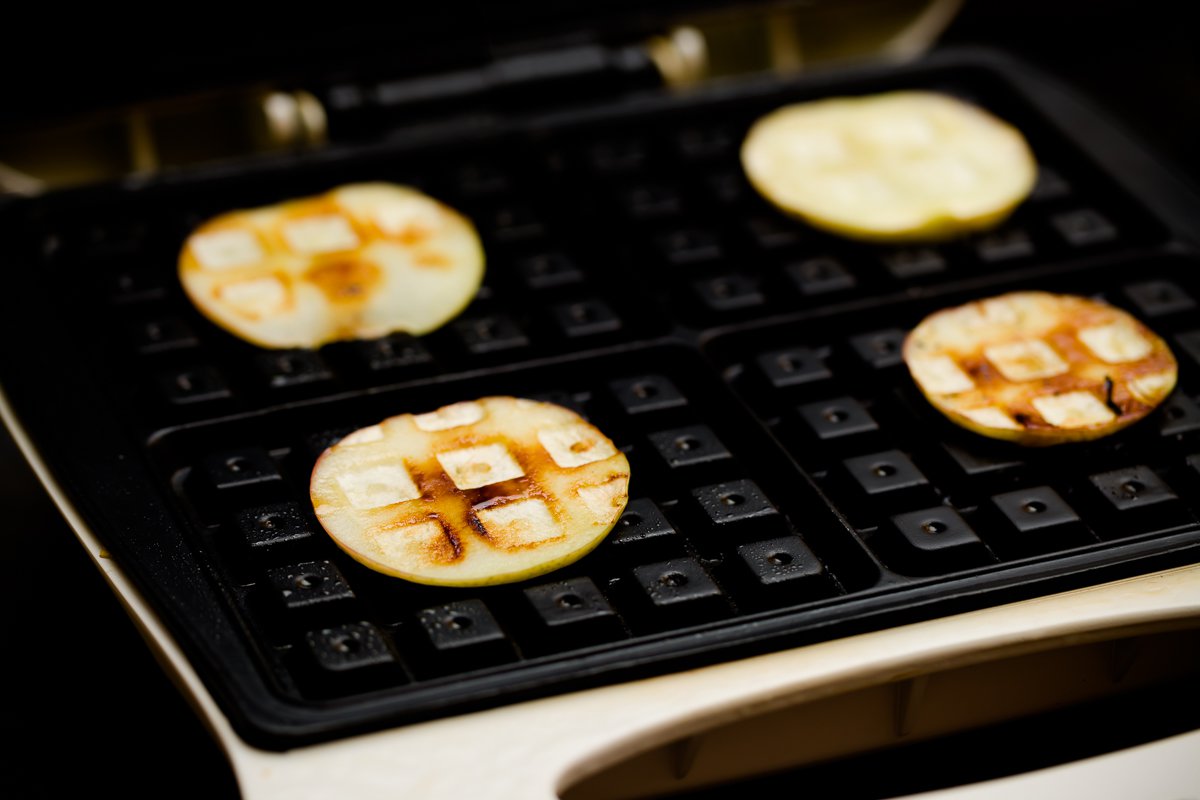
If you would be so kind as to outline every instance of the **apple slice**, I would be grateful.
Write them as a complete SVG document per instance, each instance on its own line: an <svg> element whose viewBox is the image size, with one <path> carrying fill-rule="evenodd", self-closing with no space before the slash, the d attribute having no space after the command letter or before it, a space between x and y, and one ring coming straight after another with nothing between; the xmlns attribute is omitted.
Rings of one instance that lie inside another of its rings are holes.
<svg viewBox="0 0 1200 800"><path fill-rule="evenodd" d="M179 257L179 278L189 298L211 321L239 337L265 348L313 348L334 340L378 337L392 332L427 333L456 316L476 295L483 277L484 255L476 231L468 219L415 189L383 183L346 185L324 194L257 209L229 212L204 223L190 235Z"/></svg>
<svg viewBox="0 0 1200 800"><path fill-rule="evenodd" d="M1021 132L980 108L947 95L924 91L900 91L878 95L833 98L785 106L764 116L753 125L742 146L741 159L748 178L760 194L783 211L816 226L850 238L887 242L937 241L999 224L1029 194L1036 180L1036 162Z"/></svg>
<svg viewBox="0 0 1200 800"><path fill-rule="evenodd" d="M1177 381L1177 361L1163 340L1125 311L1088 298L1034 291L1011 293L936 312L926 318L906 337L902 355L918 387L936 408L959 425L989 437L1014 441L1026 445L1049 445L1104 437L1145 417L1171 393Z"/></svg>
<svg viewBox="0 0 1200 800"><path fill-rule="evenodd" d="M488 397L444 407L425 414L403 414L351 433L319 456L309 485L313 507L322 526L342 549L369 568L417 583L454 586L476 586L512 582L539 575L572 563L592 550L612 530L627 502L630 468L626 458L605 435L574 412L554 404L510 397Z"/></svg>

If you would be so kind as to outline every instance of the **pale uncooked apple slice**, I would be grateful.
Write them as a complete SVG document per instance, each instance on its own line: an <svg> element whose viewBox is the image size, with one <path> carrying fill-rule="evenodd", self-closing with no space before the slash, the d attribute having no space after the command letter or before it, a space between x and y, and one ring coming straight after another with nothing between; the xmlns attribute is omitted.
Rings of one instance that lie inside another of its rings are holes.
<svg viewBox="0 0 1200 800"><path fill-rule="evenodd" d="M422 584L474 586L511 582L539 575L574 562L592 550L612 530L627 502L630 469L626 458L603 433L570 410L554 404L510 397L486 397L419 414L402 414L354 432L322 453L313 469L310 490L314 510L324 529L347 554L374 570Z"/></svg>
<svg viewBox="0 0 1200 800"><path fill-rule="evenodd" d="M395 332L425 334L458 315L477 293L484 273L484 254L472 222L452 209L413 188L383 183L345 185L325 194L256 209L229 212L204 223L190 235L179 257L179 276L186 293L201 312L218 325L241 338L266 348L312 348L334 340L372 338Z"/></svg>
<svg viewBox="0 0 1200 800"><path fill-rule="evenodd" d="M923 91L901 91L876 95L832 98L786 106L764 116L753 125L742 146L741 159L748 178L762 196L783 211L818 227L852 238L888 242L935 241L997 225L1029 194L1036 180L1036 162L1021 132L981 108L944 94Z"/></svg>
<svg viewBox="0 0 1200 800"><path fill-rule="evenodd" d="M903 357L918 387L931 403L955 423L989 437L1031 445L1048 445L1099 438L1117 431L1145 417L1171 393L1177 381L1177 361L1163 340L1125 311L1088 298L1034 291L1006 294L939 311L925 318L905 339Z"/></svg>

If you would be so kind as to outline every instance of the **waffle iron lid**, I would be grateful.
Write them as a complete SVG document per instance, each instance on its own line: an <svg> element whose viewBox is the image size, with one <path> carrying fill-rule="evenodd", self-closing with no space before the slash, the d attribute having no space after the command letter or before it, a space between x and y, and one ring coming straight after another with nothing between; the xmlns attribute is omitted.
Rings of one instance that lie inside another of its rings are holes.
<svg viewBox="0 0 1200 800"><path fill-rule="evenodd" d="M667 29L673 22L730 5L726 0L584 0L568 3L551 0L522 0L504 3L452 0L438 3L402 3L356 13L346 7L291 13L270 19L242 14L185 12L170 18L135 20L126 17L69 25L33 10L12 21L11 35L0 52L0 125L26 123L58 115L266 81L303 83L315 79L376 72L390 77L462 68L483 63L496 54L550 45L587 43L626 44ZM782 3L759 0L738 5L738 13Z"/></svg>

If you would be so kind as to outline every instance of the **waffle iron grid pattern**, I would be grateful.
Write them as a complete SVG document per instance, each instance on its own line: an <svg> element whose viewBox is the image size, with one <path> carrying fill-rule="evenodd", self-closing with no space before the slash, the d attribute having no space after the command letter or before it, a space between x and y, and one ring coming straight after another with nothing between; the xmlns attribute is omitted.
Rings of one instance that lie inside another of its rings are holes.
<svg viewBox="0 0 1200 800"><path fill-rule="evenodd" d="M130 193L116 213L98 212L85 201L32 218L29 241L52 279L74 276L71 298L128 433L142 442L153 484L168 497L195 550L229 605L270 689L289 703L314 705L409 695L483 675L503 687L536 663L570 674L574 657L619 657L625 645L657 647L641 664L664 663L679 632L724 629L779 613L828 613L857 598L883 596L900 609L914 587L1005 572L1011 565L1055 565L1055 558L1196 531L1200 490L1200 291L1187 258L1160 256L1130 274L1130 258L1162 243L1159 225L997 80L935 74L907 80L979 101L1024 130L1042 164L1035 195L1000 229L942 245L897 248L840 241L785 218L756 198L740 173L736 153L745 129L758 114L795 97L780 96L512 136L511 141L431 154L381 155L185 183L155 202ZM506 392L570 406L609 435L632 462L631 502L614 532L596 552L567 569L511 586L465 590L416 586L373 573L342 554L316 524L307 497L307 479L318 453L355 427L473 397ZM189 229L208 215L369 178L414 184L475 219L489 258L484 288L463 315L433 335L333 344L316 351L260 351L215 329L188 307L174 278L174 254ZM941 420L907 379L899 354L904 332L936 307L1016 287L1098 294L1130 310L1167 340L1180 360L1180 387L1167 406L1128 432L1081 448L1024 451L984 441ZM456 710L443 700L425 716Z"/></svg>

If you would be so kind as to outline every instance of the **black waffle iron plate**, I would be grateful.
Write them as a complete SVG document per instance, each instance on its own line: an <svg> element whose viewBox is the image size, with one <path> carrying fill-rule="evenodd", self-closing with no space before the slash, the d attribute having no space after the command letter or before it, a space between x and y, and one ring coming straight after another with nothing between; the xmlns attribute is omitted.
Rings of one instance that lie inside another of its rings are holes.
<svg viewBox="0 0 1200 800"><path fill-rule="evenodd" d="M3 385L12 412L74 507L151 603L237 730L249 743L273 749L770 651L1195 562L1200 556L1200 258L1193 247L1200 211L1164 170L1068 95L1018 64L978 53L957 53L909 66L721 87L687 96L648 95L616 106L510 120L459 133L420 131L381 144L199 169L13 203L3 209ZM395 415L496 393L548 399L576 409L612 437L632 463L631 501L615 531L595 552L568 568L524 583L481 589L426 588L375 574L345 556L316 525L306 487L316 455L351 429ZM176 254L190 229L214 213L302 196L361 179L413 184L471 215L484 238L489 268L482 292L460 317L432 335L340 343L312 351L260 351L218 330L190 308L175 277ZM942 90L983 105L1024 131L1040 163L1036 192L1001 229L944 245L900 248L856 244L828 236L774 212L749 188L739 167L738 146L754 118L786 102L905 88ZM948 424L921 399L899 358L903 334L929 311L1019 287L1088 294L1129 310L1168 341L1180 361L1180 388L1150 419L1097 443L1034 450L994 443Z"/></svg>

